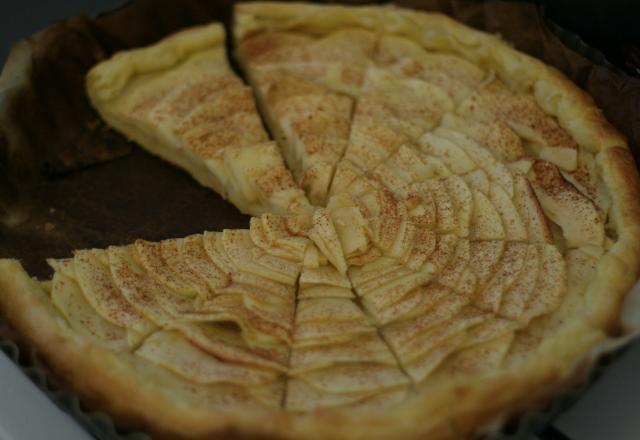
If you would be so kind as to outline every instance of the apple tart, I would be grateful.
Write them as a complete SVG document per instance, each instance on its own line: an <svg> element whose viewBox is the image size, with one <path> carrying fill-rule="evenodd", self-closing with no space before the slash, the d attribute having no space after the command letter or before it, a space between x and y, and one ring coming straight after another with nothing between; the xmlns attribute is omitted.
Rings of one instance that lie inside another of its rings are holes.
<svg viewBox="0 0 640 440"><path fill-rule="evenodd" d="M76 251L71 258L48 260L54 275L48 282L30 278L17 260L0 260L0 307L11 323L57 374L88 402L111 413L120 425L141 428L160 438L201 438L240 437L380 439L391 438L463 439L481 435L508 419L546 402L578 380L590 365L592 349L618 329L621 304L638 276L640 261L640 179L625 140L606 120L590 98L550 66L515 50L497 37L467 27L444 16L391 7L322 6L298 3L243 3L236 6L233 34L238 60L252 88L247 87L228 67L220 24L185 30L149 47L120 53L89 71L87 93L106 122L153 153L181 167L252 217L248 229L198 233L185 237ZM270 141L260 116L275 139Z"/></svg>

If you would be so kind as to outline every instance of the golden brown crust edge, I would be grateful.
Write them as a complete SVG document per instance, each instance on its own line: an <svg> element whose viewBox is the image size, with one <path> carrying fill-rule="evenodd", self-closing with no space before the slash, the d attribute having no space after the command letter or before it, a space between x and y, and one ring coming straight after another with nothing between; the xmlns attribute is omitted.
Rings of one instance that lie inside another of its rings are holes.
<svg viewBox="0 0 640 440"><path fill-rule="evenodd" d="M169 36L150 46L117 53L106 62L99 63L86 74L86 89L91 100L94 104L115 99L123 90L132 76L163 70L176 64L190 55L202 50L224 45L225 31L221 23L212 23L206 25L196 26Z"/></svg>
<svg viewBox="0 0 640 440"><path fill-rule="evenodd" d="M619 316L626 296L637 280L640 267L640 177L633 158L629 150L623 147L611 147L600 152L596 157L603 181L610 192L612 204L609 213L610 228L617 234L617 240L601 260L598 265L595 279L588 288L587 293L589 319L594 327L606 329L609 333L619 331Z"/></svg>

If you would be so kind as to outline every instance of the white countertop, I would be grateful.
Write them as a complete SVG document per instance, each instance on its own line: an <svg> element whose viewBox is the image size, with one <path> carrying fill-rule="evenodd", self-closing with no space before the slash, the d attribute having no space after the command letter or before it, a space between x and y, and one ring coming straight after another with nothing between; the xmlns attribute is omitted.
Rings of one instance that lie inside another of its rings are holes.
<svg viewBox="0 0 640 440"><path fill-rule="evenodd" d="M3 352L0 356L0 407L0 440L37 440L41 439L62 440L90 440L92 437L68 415L53 404L49 398L33 383L18 368Z"/></svg>

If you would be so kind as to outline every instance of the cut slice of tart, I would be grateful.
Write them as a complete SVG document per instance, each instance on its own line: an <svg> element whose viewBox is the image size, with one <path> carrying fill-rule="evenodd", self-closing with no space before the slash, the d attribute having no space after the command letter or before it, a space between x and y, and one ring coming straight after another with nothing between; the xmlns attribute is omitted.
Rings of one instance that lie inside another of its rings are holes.
<svg viewBox="0 0 640 440"><path fill-rule="evenodd" d="M213 411L263 411L269 408L279 408L284 397L293 331L296 285L309 241L286 232L286 220L278 227L273 214L255 222L260 231L228 230L218 233L209 232L155 243L139 240L130 245L77 251L72 258L48 260L55 273L51 282L40 283L27 277L17 262L2 260L3 276L13 276L31 290L21 301L32 304L34 314L43 313L53 320L40 322L47 327L46 337L57 339L46 357L53 365L71 361L58 352L63 346L71 360L89 356L72 367L76 372L68 379L83 393L110 393L104 387L117 386L130 380L138 383L129 390L134 399L143 399L151 388L159 400L173 399L201 414ZM114 369L113 378L107 375L104 384L90 383L86 374L99 375L100 367L92 372L87 368L95 362L102 362ZM262 239L278 234L278 240ZM298 248L300 252L287 252L287 244L289 249ZM254 241L251 236L263 238Z"/></svg>
<svg viewBox="0 0 640 440"><path fill-rule="evenodd" d="M211 188L229 200L244 213L258 215L266 212L287 213L292 204L304 205L308 203L286 168L278 147L270 141L257 112L251 90L233 72L228 64L224 43L225 37L221 24L212 24L177 33L149 47L119 53L94 67L87 75L87 91L93 105L108 124L152 153L186 170L202 184Z"/></svg>
<svg viewBox="0 0 640 440"><path fill-rule="evenodd" d="M246 36L236 35L237 56L245 72L255 88L260 106L270 130L283 149L287 162L295 177L314 205L323 205L338 161L342 158L348 142L355 97L359 94L364 71L371 61L377 38L374 33L355 28L341 30L318 38L308 34L297 32L265 32Z"/></svg>

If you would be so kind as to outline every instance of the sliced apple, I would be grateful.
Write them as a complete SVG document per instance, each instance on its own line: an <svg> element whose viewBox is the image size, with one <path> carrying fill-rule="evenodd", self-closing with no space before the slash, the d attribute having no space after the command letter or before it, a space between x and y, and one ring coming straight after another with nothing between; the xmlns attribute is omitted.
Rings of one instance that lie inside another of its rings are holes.
<svg viewBox="0 0 640 440"><path fill-rule="evenodd" d="M556 119L548 115L544 111L536 102L534 97L524 94L512 93L501 81L496 79L477 94L472 95L463 102L457 110L461 115L485 122L489 122L497 119L503 121L513 130L526 141L526 147L541 159L548 160L565 170L570 171L575 170L577 166L577 159L578 145L565 130L561 127Z"/></svg>
<svg viewBox="0 0 640 440"><path fill-rule="evenodd" d="M298 88L296 79L284 76L272 85L264 102L272 117L267 118L278 140L283 147L288 164L293 171L294 176L308 196L312 204L319 205L324 204L336 164L342 156L347 146L350 128L352 111L352 100L347 97L332 93L328 90L301 93L294 95L295 89L286 94L281 89ZM274 98L274 89L277 89L278 96Z"/></svg>
<svg viewBox="0 0 640 440"><path fill-rule="evenodd" d="M307 411L318 410L323 408L356 406L360 408L380 409L400 402L405 399L408 393L408 386L404 383L399 386L394 386L389 389L367 390L352 392L334 392L311 385L306 380L294 377L288 380L286 393L285 408L290 411ZM361 374L365 377L361 380L376 379L369 371L364 370ZM389 366L385 368L392 371L393 378L399 378ZM325 382L331 379L325 375ZM349 371L340 373L348 375Z"/></svg>
<svg viewBox="0 0 640 440"><path fill-rule="evenodd" d="M538 200L535 195L530 183L526 177L520 174L514 174L514 204L526 227L529 242L539 243L542 242L552 242L552 237L547 220Z"/></svg>
<svg viewBox="0 0 640 440"><path fill-rule="evenodd" d="M161 244L142 240L136 240L133 245L134 257L157 282L166 286L173 291L188 297L193 297L198 295L197 289L179 275L162 257Z"/></svg>
<svg viewBox="0 0 640 440"><path fill-rule="evenodd" d="M351 340L354 336L366 334L375 334L376 331L360 308L351 299L335 298L316 298L301 300L298 305L295 318L294 345L300 347L343 342Z"/></svg>
<svg viewBox="0 0 640 440"><path fill-rule="evenodd" d="M115 351L121 351L128 350L126 329L116 325L99 315L86 299L83 293L75 280L60 272L55 272L52 280L51 295L52 303L63 315L71 329Z"/></svg>
<svg viewBox="0 0 640 440"><path fill-rule="evenodd" d="M498 120L479 122L469 118L462 117L454 113L446 113L441 120L441 126L456 130L466 135L483 147L490 151L498 161L507 163L521 159L525 156L526 152L523 146L521 138L502 121Z"/></svg>
<svg viewBox="0 0 640 440"><path fill-rule="evenodd" d="M511 199L501 186L494 184L490 186L489 199L492 204L500 216L504 227L505 239L509 241L519 241L526 242L528 239L528 234L524 223Z"/></svg>
<svg viewBox="0 0 640 440"><path fill-rule="evenodd" d="M485 75L483 71L475 65L460 57L451 54L435 53L426 50L407 38L396 36L383 36L380 40L375 60L380 64L386 66L394 72L410 77L419 79L442 88L455 102L459 102L481 83Z"/></svg>
<svg viewBox="0 0 640 440"><path fill-rule="evenodd" d="M177 323L173 327L180 332L194 346L224 362L235 363L256 367L271 369L282 372L286 372L289 354L289 349L285 344L271 345L256 345L249 347L237 329L215 323Z"/></svg>
<svg viewBox="0 0 640 440"><path fill-rule="evenodd" d="M432 308L446 297L451 296L452 293L450 289L446 288L441 285L432 283L420 286L412 290L399 301L388 307L380 312L377 317L381 325L385 326L393 322L414 318L423 314Z"/></svg>
<svg viewBox="0 0 640 440"><path fill-rule="evenodd" d="M357 113L369 115L382 123L386 124L396 131L405 135L410 139L417 140L420 135L436 126L443 112L453 109L454 104L445 92L439 87L424 81L398 76L388 70L375 67L369 67L366 74L362 92L356 109Z"/></svg>
<svg viewBox="0 0 640 440"><path fill-rule="evenodd" d="M400 387L398 386L408 385L409 380L396 365L392 366L376 364L347 364L345 365L339 365L329 369L321 369L305 373L303 377L306 382L315 388L327 393L377 393L386 389Z"/></svg>
<svg viewBox="0 0 640 440"><path fill-rule="evenodd" d="M78 283L84 294L87 301L97 312L101 316L110 322L120 327L133 330L141 334L149 334L156 326L136 310L133 306L122 294L120 290L114 282L109 267L104 265L95 257L95 253L101 251L95 250L83 250L75 252L74 261L74 269Z"/></svg>
<svg viewBox="0 0 640 440"><path fill-rule="evenodd" d="M309 233L309 237L324 255L336 268L340 273L345 274L347 270L347 266L345 257L339 237L334 224L327 210L322 208L315 211L313 215L313 227Z"/></svg>
<svg viewBox="0 0 640 440"><path fill-rule="evenodd" d="M464 343L464 333L466 329L477 325L490 318L487 314L472 307L464 307L464 303L460 302L455 303L449 299L450 306L444 307L437 315L437 309L429 315L429 319L422 319L423 322L413 322L414 329L408 339L396 334L396 330L391 331L383 330L385 336L397 354L404 368L416 383L422 382L437 366L450 353Z"/></svg>
<svg viewBox="0 0 640 440"><path fill-rule="evenodd" d="M464 151L473 161L477 167L484 167L495 162L495 159L489 151L482 147L472 139L460 132L446 127L441 126L433 131L433 134L437 136L448 140L464 150Z"/></svg>
<svg viewBox="0 0 640 440"><path fill-rule="evenodd" d="M495 240L491 241L472 241L470 244L470 266L474 274L477 278L478 284L482 286L487 282L489 278L494 272L498 264L501 259L505 249L505 242L501 240Z"/></svg>
<svg viewBox="0 0 640 440"><path fill-rule="evenodd" d="M224 230L222 234L222 243L225 251L229 258L239 271L246 272L287 285L294 285L300 271L300 265L290 261L271 256L253 245L249 231L245 230Z"/></svg>
<svg viewBox="0 0 640 440"><path fill-rule="evenodd" d="M535 294L538 275L541 266L539 260L539 253L536 245L527 245L527 250L522 269L515 280L503 294L499 314L513 320L520 320L526 307L529 302L529 298Z"/></svg>
<svg viewBox="0 0 640 440"><path fill-rule="evenodd" d="M545 214L556 224L562 228L562 232L568 247L573 248L589 245L602 246L604 242L604 223L594 203L582 194L572 185L564 179L555 165L545 161L536 161L530 173L530 178L533 188Z"/></svg>
<svg viewBox="0 0 640 440"><path fill-rule="evenodd" d="M468 237L474 205L472 193L465 181L460 176L452 175L445 179L445 184L455 211L456 221L456 228L455 232L461 237Z"/></svg>
<svg viewBox="0 0 640 440"><path fill-rule="evenodd" d="M195 234L186 237L178 242L180 255L181 258L193 273L195 273L208 284L209 290L213 290L224 287L230 283L229 275L220 269L209 257L204 247L203 238L202 234Z"/></svg>
<svg viewBox="0 0 640 440"><path fill-rule="evenodd" d="M567 289L567 281L566 264L562 256L555 246L550 244L538 244L538 248L540 267L536 287L536 294L530 296L524 314L524 319L530 319L536 316L549 313L555 310L560 303Z"/></svg>
<svg viewBox="0 0 640 440"><path fill-rule="evenodd" d="M456 290L461 278L469 263L470 255L470 245L468 240L462 239L457 242L455 252L450 261L438 277L438 283L439 283L453 291L458 291Z"/></svg>
<svg viewBox="0 0 640 440"><path fill-rule="evenodd" d="M479 168L464 175L463 177L465 181L469 186L469 187L481 192L486 195L488 195L491 182L487 173L484 169Z"/></svg>
<svg viewBox="0 0 640 440"><path fill-rule="evenodd" d="M312 346L296 347L292 350L289 375L297 375L306 372L331 367L335 365L359 363L372 363L395 366L397 362L387 346L376 332L370 334L356 336L351 340L345 342L322 344Z"/></svg>
<svg viewBox="0 0 640 440"><path fill-rule="evenodd" d="M298 299L311 298L332 297L337 298L352 298L354 297L349 280L346 275L340 274L334 266L330 265L322 265L318 267L303 267L299 281L299 286L297 296Z"/></svg>
<svg viewBox="0 0 640 440"><path fill-rule="evenodd" d="M422 152L430 156L433 156L441 160L452 173L460 175L465 174L477 168L476 164L470 156L460 147L446 138L441 137L429 132L423 135L419 141L419 147Z"/></svg>
<svg viewBox="0 0 640 440"><path fill-rule="evenodd" d="M451 375L460 374L468 375L491 371L500 368L510 349L514 337L514 333L508 333L492 340L463 350L457 353L442 366L442 374L447 376Z"/></svg>
<svg viewBox="0 0 640 440"><path fill-rule="evenodd" d="M490 180L495 184L499 186L507 193L509 197L513 197L514 193L514 185L513 174L502 162L495 161L490 164L486 165L484 168Z"/></svg>
<svg viewBox="0 0 640 440"><path fill-rule="evenodd" d="M249 387L263 385L277 379L277 373L266 369L250 367L237 364L228 364L220 361L199 349L189 342L176 331L157 331L146 339L142 345L136 350L135 354L164 367L192 382L204 384L226 383Z"/></svg>
<svg viewBox="0 0 640 440"><path fill-rule="evenodd" d="M469 237L474 240L502 240L506 238L504 226L499 213L489 198L478 190L472 189L473 203L473 212L471 218L470 232Z"/></svg>
<svg viewBox="0 0 640 440"><path fill-rule="evenodd" d="M388 158L394 153L403 145L409 142L409 138L403 134L396 131L372 115L358 111L363 108L373 105L365 96L359 99L352 124L348 147L345 152L344 159L349 160L363 170L371 170Z"/></svg>
<svg viewBox="0 0 640 440"><path fill-rule="evenodd" d="M181 239L168 239L160 242L160 251L162 258L168 265L172 267L175 274L181 278L197 292L198 296L203 297L207 295L210 289L207 283L201 274L193 270L184 258L180 250L183 240ZM202 247L203 253L206 257L206 253Z"/></svg>
<svg viewBox="0 0 640 440"><path fill-rule="evenodd" d="M437 241L435 250L429 255L424 266L434 273L440 273L451 260L456 250L456 245L459 239L455 234L443 234L437 236Z"/></svg>
<svg viewBox="0 0 640 440"><path fill-rule="evenodd" d="M522 243L512 242L508 242L493 275L486 286L482 289L476 297L474 302L476 306L483 310L495 313L500 309L503 295L515 281L518 277L524 265L525 258L527 254L527 245Z"/></svg>
<svg viewBox="0 0 640 440"><path fill-rule="evenodd" d="M435 208L436 220L436 229L438 233L450 233L458 230L458 226L456 207L449 191L450 186L454 190L459 190L456 195L461 199L457 202L463 204L465 196L462 192L461 188L454 187L454 183L449 183L445 180L428 180L418 185L414 186L414 191L423 195L424 198L433 200L433 204ZM429 203L425 206L429 209Z"/></svg>

